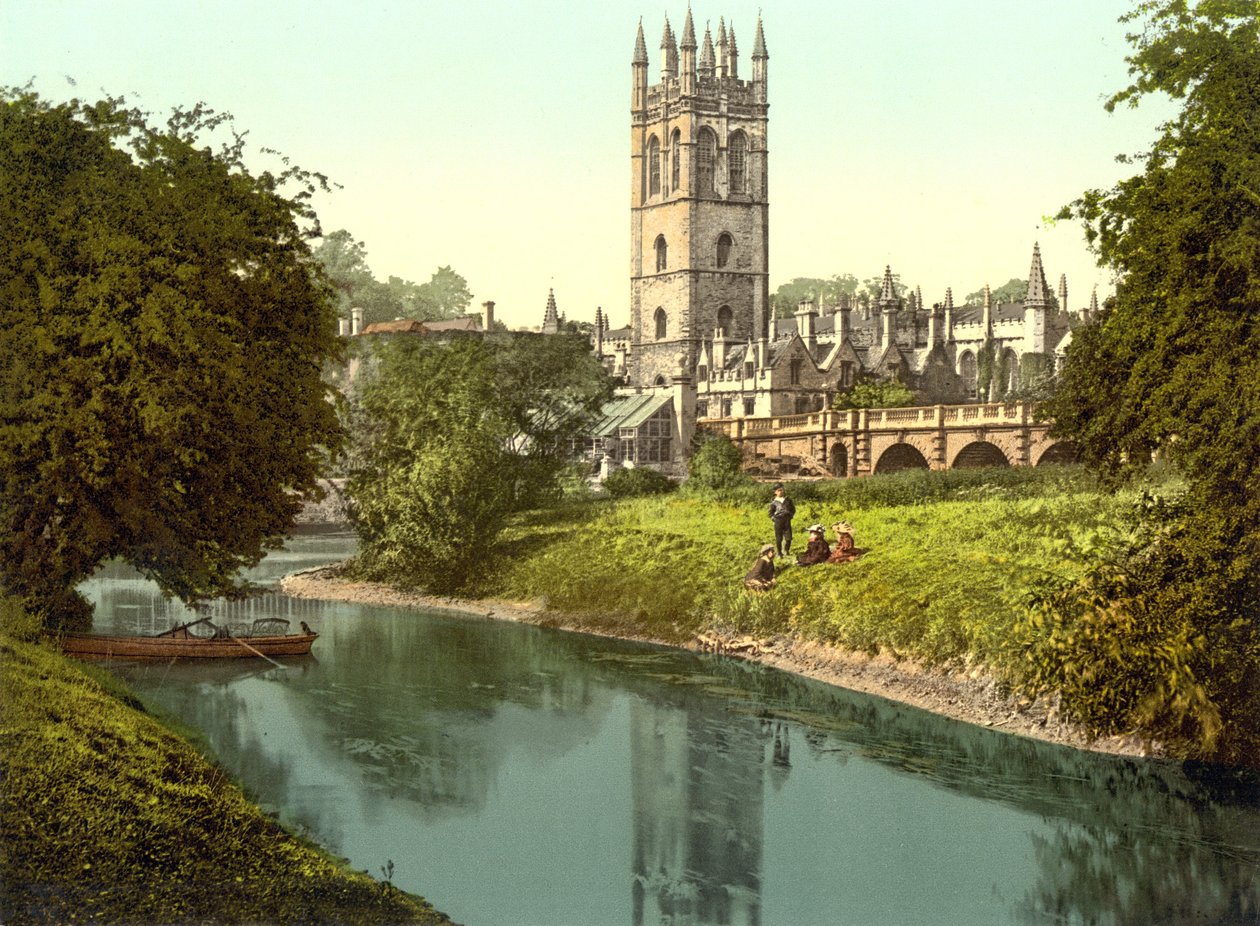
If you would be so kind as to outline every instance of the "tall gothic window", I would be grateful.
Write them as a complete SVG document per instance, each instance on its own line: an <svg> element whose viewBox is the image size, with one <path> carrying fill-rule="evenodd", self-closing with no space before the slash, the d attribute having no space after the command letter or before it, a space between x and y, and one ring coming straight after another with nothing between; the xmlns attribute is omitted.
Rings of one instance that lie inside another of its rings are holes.
<svg viewBox="0 0 1260 926"><path fill-rule="evenodd" d="M670 153L671 159L671 190L676 191L680 185L680 165L682 157L682 152L680 131L676 128L671 135L671 149Z"/></svg>
<svg viewBox="0 0 1260 926"><path fill-rule="evenodd" d="M665 338L667 333L667 319L665 311L662 307L658 307L655 313L655 336L657 340L661 340Z"/></svg>
<svg viewBox="0 0 1260 926"><path fill-rule="evenodd" d="M654 134L650 139L648 145L649 195L655 196L661 193L660 142Z"/></svg>
<svg viewBox="0 0 1260 926"><path fill-rule="evenodd" d="M667 244L663 235L657 237L655 244L656 272L664 272L667 265Z"/></svg>
<svg viewBox="0 0 1260 926"><path fill-rule="evenodd" d="M968 350L963 352L959 359L959 374L970 397L975 398L977 394L978 382L978 363L975 354Z"/></svg>
<svg viewBox="0 0 1260 926"><path fill-rule="evenodd" d="M717 317L718 327L725 338L731 335L733 312L729 306L724 305L719 309Z"/></svg>
<svg viewBox="0 0 1260 926"><path fill-rule="evenodd" d="M716 266L719 268L725 267L729 261L731 251L733 244L733 240L730 234L724 232L719 237L717 242L716 257Z"/></svg>
<svg viewBox="0 0 1260 926"><path fill-rule="evenodd" d="M732 193L747 193L747 136L741 131L736 131L730 137L728 146L729 188Z"/></svg>
<svg viewBox="0 0 1260 926"><path fill-rule="evenodd" d="M698 135L697 142L696 162L697 172L695 188L698 195L711 194L716 192L715 181L715 168L717 148L717 139L715 133L707 127L702 127Z"/></svg>

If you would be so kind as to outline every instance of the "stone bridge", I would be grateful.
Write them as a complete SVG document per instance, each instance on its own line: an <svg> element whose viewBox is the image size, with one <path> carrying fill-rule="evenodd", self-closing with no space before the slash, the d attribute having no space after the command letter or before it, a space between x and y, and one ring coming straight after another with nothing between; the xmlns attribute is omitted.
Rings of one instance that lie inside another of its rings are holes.
<svg viewBox="0 0 1260 926"><path fill-rule="evenodd" d="M833 411L765 418L701 419L696 428L728 436L743 451L746 469L760 475L791 474L848 477L918 468L938 470L986 466L1027 465L1074 462L1077 454L1072 443L1052 440L1048 434L1049 422L1037 420L1029 403L1002 403Z"/></svg>

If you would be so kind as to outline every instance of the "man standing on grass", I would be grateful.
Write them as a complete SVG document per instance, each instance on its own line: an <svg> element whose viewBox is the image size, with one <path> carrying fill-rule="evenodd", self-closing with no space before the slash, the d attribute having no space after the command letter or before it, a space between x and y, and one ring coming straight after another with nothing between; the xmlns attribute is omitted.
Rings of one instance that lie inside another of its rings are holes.
<svg viewBox="0 0 1260 926"><path fill-rule="evenodd" d="M787 497L782 483L778 483L773 488L774 496L770 503L769 514L774 526L776 551L779 556L787 556L790 551L792 539L792 528L791 523L795 513L794 503Z"/></svg>

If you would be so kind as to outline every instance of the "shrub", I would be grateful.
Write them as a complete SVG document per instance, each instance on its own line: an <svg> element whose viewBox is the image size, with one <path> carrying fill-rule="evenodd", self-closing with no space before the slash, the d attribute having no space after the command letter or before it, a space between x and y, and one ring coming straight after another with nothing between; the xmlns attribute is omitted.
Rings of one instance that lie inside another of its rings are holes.
<svg viewBox="0 0 1260 926"><path fill-rule="evenodd" d="M752 486L752 480L742 472L742 453L725 435L704 434L698 438L698 443L689 461L687 487L692 490L711 493L726 492Z"/></svg>
<svg viewBox="0 0 1260 926"><path fill-rule="evenodd" d="M655 469L640 467L618 470L607 477L602 484L612 498L625 498L661 494L672 492L679 486L676 482Z"/></svg>

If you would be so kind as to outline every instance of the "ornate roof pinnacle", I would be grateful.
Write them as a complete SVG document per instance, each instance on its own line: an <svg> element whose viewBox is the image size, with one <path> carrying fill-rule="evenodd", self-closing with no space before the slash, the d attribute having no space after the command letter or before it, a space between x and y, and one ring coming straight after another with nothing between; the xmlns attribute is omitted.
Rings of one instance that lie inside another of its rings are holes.
<svg viewBox="0 0 1260 926"><path fill-rule="evenodd" d="M705 75L711 77L716 65L716 61L714 47L709 27L706 22L706 25L699 62L699 68Z"/></svg>
<svg viewBox="0 0 1260 926"><path fill-rule="evenodd" d="M759 12L757 22L754 48L752 54L752 59L755 60L768 58L765 42L761 16Z"/></svg>
<svg viewBox="0 0 1260 926"><path fill-rule="evenodd" d="M648 62L647 52L641 17L638 26L633 59L631 64L642 64L646 65Z"/></svg>
<svg viewBox="0 0 1260 926"><path fill-rule="evenodd" d="M695 49L697 46L693 22L692 14L690 6L688 6L682 39L680 47L684 49Z"/></svg>
<svg viewBox="0 0 1260 926"><path fill-rule="evenodd" d="M1039 244L1035 241L1025 301L1025 305L1043 306L1049 303L1049 288L1046 280L1039 249Z"/></svg>
<svg viewBox="0 0 1260 926"><path fill-rule="evenodd" d="M891 271L890 265L886 265L886 268L882 284L879 300L881 307L886 306L895 306L897 302L896 290Z"/></svg>

